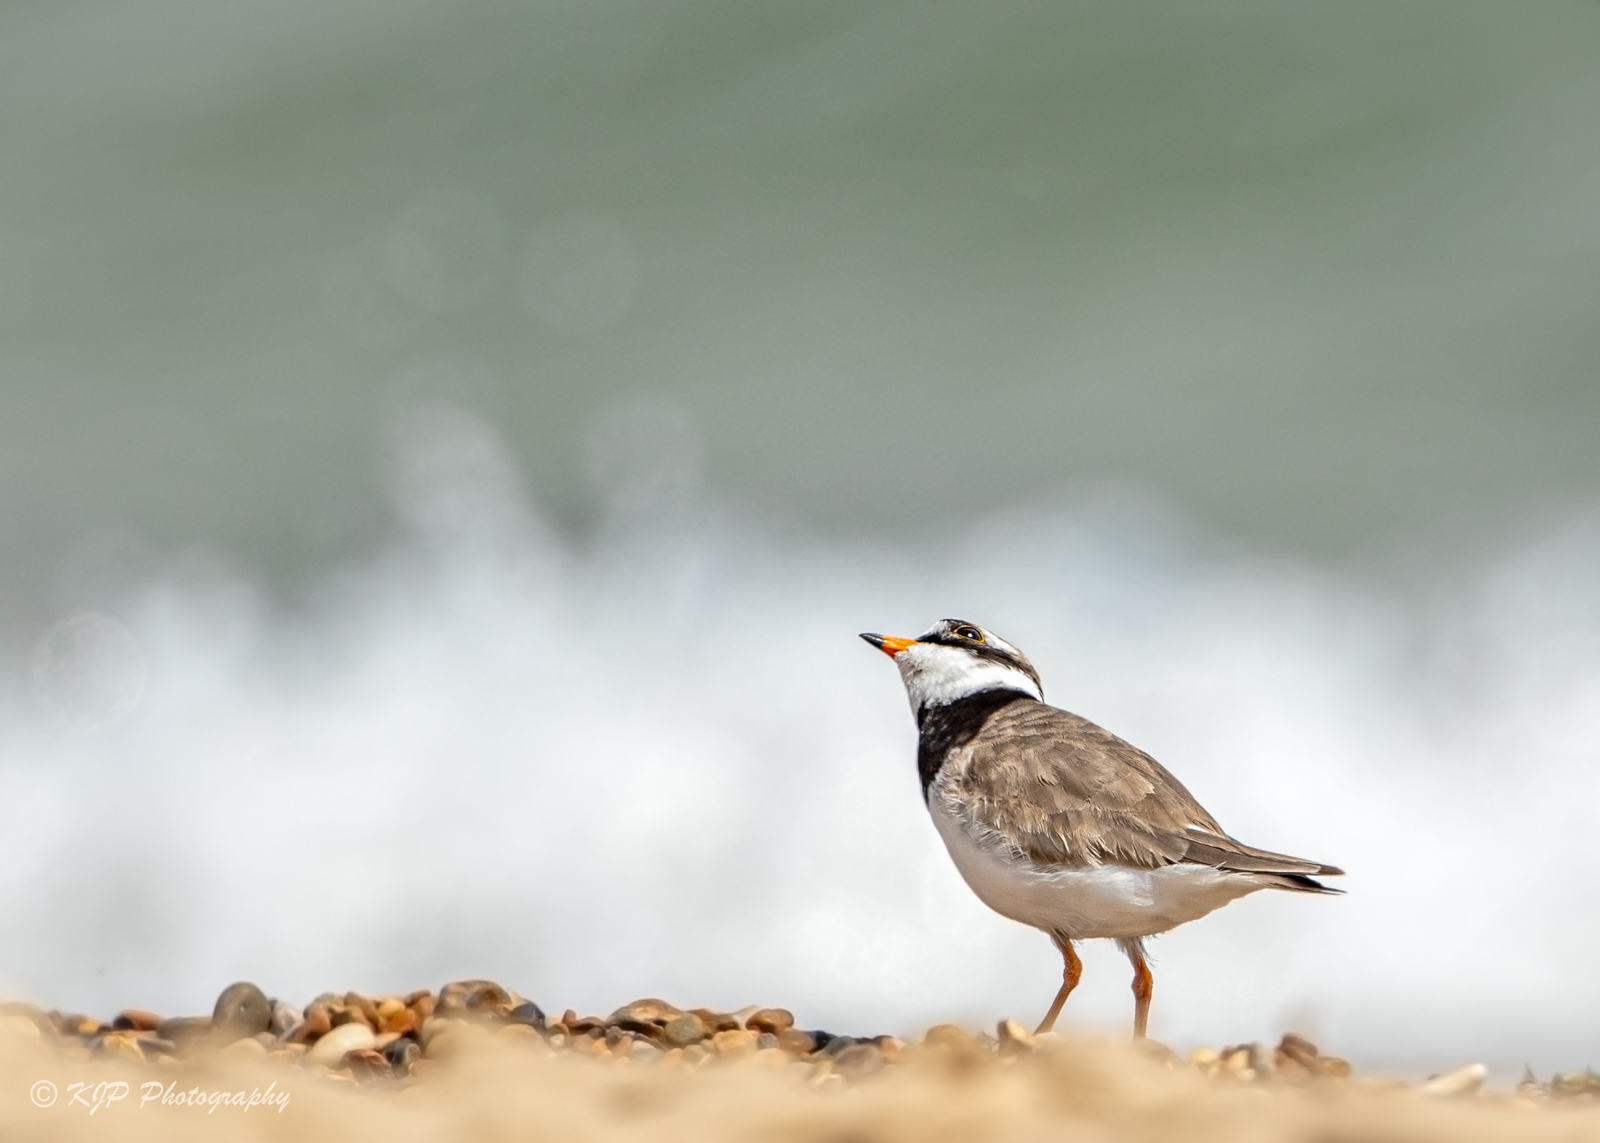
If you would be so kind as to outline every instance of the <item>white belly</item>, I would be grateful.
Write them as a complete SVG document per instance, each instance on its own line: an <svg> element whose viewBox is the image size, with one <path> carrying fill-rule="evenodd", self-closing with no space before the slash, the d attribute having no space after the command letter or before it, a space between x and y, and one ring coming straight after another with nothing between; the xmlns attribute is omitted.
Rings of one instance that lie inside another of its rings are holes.
<svg viewBox="0 0 1600 1143"><path fill-rule="evenodd" d="M1198 918L1268 884L1254 876L1197 865L1176 864L1147 870L1110 865L1068 869L1039 866L1002 845L982 845L956 815L935 795L930 801L933 820L960 874L979 898L998 913L1041 930L1058 931L1073 939L1147 937Z"/></svg>

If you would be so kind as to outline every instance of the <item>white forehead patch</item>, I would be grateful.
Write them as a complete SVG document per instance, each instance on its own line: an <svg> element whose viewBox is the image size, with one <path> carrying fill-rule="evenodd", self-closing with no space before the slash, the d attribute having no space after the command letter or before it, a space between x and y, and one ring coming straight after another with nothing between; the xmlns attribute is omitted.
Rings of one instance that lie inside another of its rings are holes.
<svg viewBox="0 0 1600 1143"><path fill-rule="evenodd" d="M978 657L961 648L932 643L916 643L893 657L906 688L914 716L923 706L942 705L981 691L1000 689L1015 689L1042 700L1042 694L1032 678L1011 666Z"/></svg>

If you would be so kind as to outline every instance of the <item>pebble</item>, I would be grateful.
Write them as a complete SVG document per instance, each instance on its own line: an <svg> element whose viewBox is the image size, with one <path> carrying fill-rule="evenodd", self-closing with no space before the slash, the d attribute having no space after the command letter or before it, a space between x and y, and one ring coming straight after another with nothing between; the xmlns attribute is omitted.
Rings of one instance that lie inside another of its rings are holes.
<svg viewBox="0 0 1600 1143"><path fill-rule="evenodd" d="M219 1044L227 1044L239 1039L253 1036L268 1029L272 1018L272 1005L263 992L251 982L237 982L223 991L216 1002L212 1016L213 1034Z"/></svg>
<svg viewBox="0 0 1600 1143"><path fill-rule="evenodd" d="M329 1012L331 1022L333 1027L338 1027L352 1023L362 1023L372 1030L376 1031L378 1025L375 1021L375 1013L370 1018L367 1012L359 1006L349 1005L343 1005L332 1008Z"/></svg>
<svg viewBox="0 0 1600 1143"><path fill-rule="evenodd" d="M114 1030L154 1031L161 1024L161 1019L157 1014L143 1010L127 1009L117 1015L111 1025Z"/></svg>
<svg viewBox="0 0 1600 1143"><path fill-rule="evenodd" d="M690 1013L699 1019L709 1036L721 1031L742 1029L743 1025L737 1017L731 1014L715 1012L704 1008L690 1009Z"/></svg>
<svg viewBox="0 0 1600 1143"><path fill-rule="evenodd" d="M281 1039L287 1038L305 1020L302 1010L285 1001L279 1000L273 1002L271 1018L267 1029Z"/></svg>
<svg viewBox="0 0 1600 1143"><path fill-rule="evenodd" d="M1481 1088L1488 1075L1488 1068L1482 1064L1470 1064L1450 1072L1432 1077L1420 1086L1419 1091L1424 1095L1441 1098L1466 1096L1474 1094Z"/></svg>
<svg viewBox="0 0 1600 1143"><path fill-rule="evenodd" d="M166 1071L203 1044L231 1058L259 1057L277 1064L318 1064L336 1081L416 1080L469 1040L494 1038L522 1042L529 1053L585 1055L613 1066L699 1067L715 1061L745 1061L795 1071L817 1090L846 1089L899 1063L905 1044L891 1036L864 1038L798 1029L787 1009L751 1006L730 1014L702 1008L685 1010L658 998L642 998L618 1009L604 1020L566 1010L559 1021L550 1021L539 1005L490 980L465 980L400 996L323 993L302 1011L285 1002L268 1000L256 985L238 981L219 997L212 1016L164 1018L146 1010L124 1009L109 1025L82 1014L43 1011L32 1005L0 1002L0 1039L50 1039L62 1060L118 1057ZM1307 1038L1289 1032L1272 1048L1256 1042L1193 1050L1187 1062L1205 1076L1253 1084L1307 1084L1351 1077L1349 1061L1325 1055ZM1016 1020L999 1020L995 1038L947 1024L931 1026L913 1051L954 1049L976 1061L1031 1052L1055 1036L1037 1037ZM1544 1085L1529 1073L1512 1093L1481 1095L1483 1101L1529 1111L1554 1104L1600 1104L1600 1076L1588 1072L1559 1074ZM1431 1078L1414 1090L1434 1098L1477 1097L1488 1076L1484 1065L1474 1064ZM1178 1060L1166 1047L1149 1041L1137 1045L1145 1054L1169 1067ZM1402 1090L1407 1086L1360 1079L1356 1090Z"/></svg>
<svg viewBox="0 0 1600 1143"><path fill-rule="evenodd" d="M647 998L635 1001L618 1009L609 1016L604 1023L609 1026L641 1030L662 1027L669 1021L684 1014L682 1010L659 999Z"/></svg>
<svg viewBox="0 0 1600 1143"><path fill-rule="evenodd" d="M398 1010L386 1017L383 1026L386 1032L404 1035L414 1032L421 1024L417 1011L411 1007L401 1006Z"/></svg>
<svg viewBox="0 0 1600 1143"><path fill-rule="evenodd" d="M332 1068L336 1066L346 1053L354 1050L372 1048L375 1042L374 1031L363 1021L355 1021L335 1028L319 1038L309 1049L305 1056L306 1062Z"/></svg>
<svg viewBox="0 0 1600 1143"><path fill-rule="evenodd" d="M699 1018L691 1013L683 1013L666 1022L662 1030L665 1043L671 1048L682 1048L699 1043L706 1038L706 1028Z"/></svg>
<svg viewBox="0 0 1600 1143"><path fill-rule="evenodd" d="M350 1071L355 1078L365 1080L386 1077L392 1074L389 1062L383 1054L370 1048L358 1048L346 1052L339 1062L339 1067Z"/></svg>
<svg viewBox="0 0 1600 1143"><path fill-rule="evenodd" d="M512 1023L529 1026L542 1031L545 1025L545 1013L537 1004L531 1001L524 1001L511 1009L507 1017Z"/></svg>
<svg viewBox="0 0 1600 1143"><path fill-rule="evenodd" d="M515 1006L512 997L505 989L489 980L467 980L449 983L440 990L435 1013L447 1016L471 1016L479 1018L504 1018Z"/></svg>
<svg viewBox="0 0 1600 1143"><path fill-rule="evenodd" d="M414 1064L421 1058L422 1050L415 1040L401 1036L389 1044L383 1051L394 1075L403 1076L409 1074Z"/></svg>
<svg viewBox="0 0 1600 1143"><path fill-rule="evenodd" d="M79 1035L92 1035L100 1030L100 1022L90 1017L78 1014L61 1015L58 1020L58 1025L63 1033Z"/></svg>
<svg viewBox="0 0 1600 1143"><path fill-rule="evenodd" d="M755 1011L744 1019L745 1028L758 1032L775 1033L794 1027L794 1017L788 1010L779 1008L763 1008Z"/></svg>
<svg viewBox="0 0 1600 1143"><path fill-rule="evenodd" d="M712 1049L720 1058L733 1059L752 1054L756 1051L756 1038L754 1034L744 1029L731 1029L718 1032L711 1038Z"/></svg>
<svg viewBox="0 0 1600 1143"><path fill-rule="evenodd" d="M367 998L353 991L346 994L344 1000L345 1006L358 1012L366 1023L375 1030L382 1027L383 1019L378 1012L375 1004Z"/></svg>
<svg viewBox="0 0 1600 1143"><path fill-rule="evenodd" d="M1033 1051L1039 1046L1033 1034L1013 1018L1004 1018L998 1022L996 1033L1002 1054L1014 1054Z"/></svg>
<svg viewBox="0 0 1600 1143"><path fill-rule="evenodd" d="M791 1027L776 1034L777 1048L795 1056L808 1056L817 1050L817 1045L811 1034Z"/></svg>
<svg viewBox="0 0 1600 1143"><path fill-rule="evenodd" d="M327 1009L320 1005L313 1004L306 1011L303 1021L292 1033L289 1038L290 1043L304 1044L312 1042L328 1033L332 1027L331 1018Z"/></svg>

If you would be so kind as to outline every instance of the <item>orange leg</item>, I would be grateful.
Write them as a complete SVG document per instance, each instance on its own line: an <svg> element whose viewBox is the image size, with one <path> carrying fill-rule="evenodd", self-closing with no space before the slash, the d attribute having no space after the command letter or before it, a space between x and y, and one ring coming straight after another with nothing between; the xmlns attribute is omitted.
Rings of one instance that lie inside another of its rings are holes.
<svg viewBox="0 0 1600 1143"><path fill-rule="evenodd" d="M1062 985L1048 1012L1036 1030L1036 1034L1051 1031L1067 998L1075 988L1080 980L1082 968L1081 963L1074 950L1070 939L1059 933L1052 933L1051 938L1063 955L1064 967Z"/></svg>
<svg viewBox="0 0 1600 1143"><path fill-rule="evenodd" d="M1134 968L1132 987L1135 1000L1134 1039L1144 1039L1146 1035L1149 1007L1153 992L1153 978L1145 958L1141 940L1135 938L1118 941Z"/></svg>

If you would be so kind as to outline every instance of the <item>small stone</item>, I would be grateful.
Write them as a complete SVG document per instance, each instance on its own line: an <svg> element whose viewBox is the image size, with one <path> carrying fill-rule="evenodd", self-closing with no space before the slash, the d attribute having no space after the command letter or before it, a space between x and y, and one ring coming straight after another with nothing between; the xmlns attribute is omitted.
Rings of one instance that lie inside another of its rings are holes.
<svg viewBox="0 0 1600 1143"><path fill-rule="evenodd" d="M79 1014L58 1015L56 1022L59 1033L63 1035L77 1035L82 1036L93 1035L99 1032L102 1026L100 1022L94 1018Z"/></svg>
<svg viewBox="0 0 1600 1143"><path fill-rule="evenodd" d="M304 1019L288 1038L290 1043L307 1044L327 1034L333 1027L328 1009L323 1006L314 1004L306 1010Z"/></svg>
<svg viewBox="0 0 1600 1143"><path fill-rule="evenodd" d="M668 1021L663 1028L664 1041L671 1048L682 1048L699 1043L706 1038L706 1029L698 1017L690 1013L683 1013Z"/></svg>
<svg viewBox="0 0 1600 1143"><path fill-rule="evenodd" d="M537 1004L531 1001L524 1001L511 1009L507 1018L514 1024L528 1026L543 1031L545 1024L545 1013Z"/></svg>
<svg viewBox="0 0 1600 1143"><path fill-rule="evenodd" d="M778 1033L794 1026L794 1017L788 1010L779 1008L763 1008L751 1013L744 1021L746 1028L759 1033Z"/></svg>
<svg viewBox="0 0 1600 1143"><path fill-rule="evenodd" d="M431 992L424 992L407 1000L407 1007L415 1013L419 1023L435 1013L437 1006L437 1001Z"/></svg>
<svg viewBox="0 0 1600 1143"><path fill-rule="evenodd" d="M835 1057L841 1052L861 1042L854 1037L812 1032L813 1037L820 1035L828 1037L826 1042L822 1044L819 1050L829 1057Z"/></svg>
<svg viewBox="0 0 1600 1143"><path fill-rule="evenodd" d="M383 1027L385 1031L404 1035L412 1032L419 1027L421 1022L416 1011L408 1007L402 1006L386 1017Z"/></svg>
<svg viewBox="0 0 1600 1143"><path fill-rule="evenodd" d="M373 1049L353 1049L345 1053L339 1062L339 1068L349 1070L354 1077L360 1080L369 1080L386 1077L392 1074L390 1064L384 1055Z"/></svg>
<svg viewBox="0 0 1600 1143"><path fill-rule="evenodd" d="M1003 1054L1014 1054L1034 1051L1038 1045L1034 1035L1017 1021L1011 1018L1004 1018L998 1022L997 1033L1000 1049Z"/></svg>
<svg viewBox="0 0 1600 1143"><path fill-rule="evenodd" d="M1315 1045L1307 1039L1293 1033L1286 1033L1282 1038L1278 1046L1278 1050L1304 1063L1317 1058L1319 1054Z"/></svg>
<svg viewBox="0 0 1600 1143"><path fill-rule="evenodd" d="M882 1052L874 1044L859 1042L846 1048L833 1057L833 1065L836 1071L853 1079L865 1077L883 1069L887 1064Z"/></svg>
<svg viewBox="0 0 1600 1143"><path fill-rule="evenodd" d="M208 1038L212 1030L212 1021L210 1017L175 1017L162 1021L156 1032L160 1038L174 1044L178 1054L185 1054Z"/></svg>
<svg viewBox="0 0 1600 1143"><path fill-rule="evenodd" d="M144 1033L139 1035L137 1041L144 1056L148 1059L175 1055L177 1049L175 1044L168 1040L162 1039L157 1033Z"/></svg>
<svg viewBox="0 0 1600 1143"><path fill-rule="evenodd" d="M375 1003L375 1008L378 1016L385 1023L398 1012L407 1010L406 1004L397 997L386 997Z"/></svg>
<svg viewBox="0 0 1600 1143"><path fill-rule="evenodd" d="M1251 1045L1239 1045L1225 1049L1221 1054L1221 1073L1225 1074L1246 1082L1254 1081L1258 1075L1251 1066Z"/></svg>
<svg viewBox="0 0 1600 1143"><path fill-rule="evenodd" d="M940 1024L932 1027L925 1033L923 1042L928 1045L959 1049L972 1047L972 1037L964 1030L953 1024Z"/></svg>
<svg viewBox="0 0 1600 1143"><path fill-rule="evenodd" d="M272 1016L272 1007L268 999L255 984L241 981L229 986L218 998L212 1015L213 1035L217 1043L225 1045L239 1039L253 1036L268 1029Z"/></svg>
<svg viewBox="0 0 1600 1143"><path fill-rule="evenodd" d="M386 1031L377 1033L374 1040L374 1049L380 1051L384 1050L389 1044L401 1037L399 1033Z"/></svg>
<svg viewBox="0 0 1600 1143"><path fill-rule="evenodd" d="M381 1028L383 1021L372 1001L361 994L352 991L345 994L344 1001L346 1007L358 1010L367 1024L375 1030Z"/></svg>
<svg viewBox="0 0 1600 1143"><path fill-rule="evenodd" d="M612 1013L604 1023L609 1026L635 1031L651 1032L660 1030L670 1021L685 1014L681 1010L659 999L647 998L630 1003Z"/></svg>
<svg viewBox="0 0 1600 1143"><path fill-rule="evenodd" d="M708 1009L698 1008L689 1011L699 1019L709 1035L722 1031L742 1029L742 1024L736 1016L725 1013L718 1013Z"/></svg>
<svg viewBox="0 0 1600 1143"><path fill-rule="evenodd" d="M320 1037L307 1052L305 1062L331 1068L337 1066L348 1051L373 1048L375 1036L371 1028L363 1021L357 1020L337 1027Z"/></svg>
<svg viewBox="0 0 1600 1143"><path fill-rule="evenodd" d="M816 1051L816 1044L809 1033L792 1028L781 1031L776 1035L777 1047L793 1056L806 1056Z"/></svg>
<svg viewBox="0 0 1600 1143"><path fill-rule="evenodd" d="M732 1059L752 1054L756 1049L756 1038L754 1034L742 1029L731 1029L718 1032L711 1039L712 1049L720 1058Z"/></svg>
<svg viewBox="0 0 1600 1143"><path fill-rule="evenodd" d="M1220 1063L1221 1056L1213 1049L1202 1045L1192 1050L1187 1061L1192 1065L1203 1070L1208 1070Z"/></svg>
<svg viewBox="0 0 1600 1143"><path fill-rule="evenodd" d="M1335 1078L1349 1078L1352 1073L1352 1068L1348 1061L1342 1058L1327 1056L1320 1056L1317 1061L1319 1075Z"/></svg>
<svg viewBox="0 0 1600 1143"><path fill-rule="evenodd" d="M661 1049L651 1044L643 1042L637 1042L632 1046L628 1059L643 1063L655 1062L664 1058L665 1054Z"/></svg>
<svg viewBox="0 0 1600 1143"><path fill-rule="evenodd" d="M305 1019L302 1010L285 1001L277 1000L272 1003L272 1013L268 1030L281 1039L287 1038Z"/></svg>
<svg viewBox="0 0 1600 1143"><path fill-rule="evenodd" d="M1443 1098L1468 1096L1478 1092L1488 1076L1488 1068L1482 1064L1470 1064L1448 1073L1432 1077L1420 1086L1419 1091L1424 1095Z"/></svg>
<svg viewBox="0 0 1600 1143"><path fill-rule="evenodd" d="M346 1005L333 1008L330 1012L330 1018L333 1027L339 1027L351 1023L359 1022L367 1026L370 1030L376 1031L377 1025L370 1020L367 1013L359 1006Z"/></svg>
<svg viewBox="0 0 1600 1143"><path fill-rule="evenodd" d="M434 997L432 991L428 989L420 989L406 995L403 1000L404 1004L408 1007L414 1007L426 998L430 1000Z"/></svg>
<svg viewBox="0 0 1600 1143"><path fill-rule="evenodd" d="M484 980L469 980L449 983L440 990L436 1013L442 1016L494 1019L504 1018L515 1005L506 990L493 982Z"/></svg>
<svg viewBox="0 0 1600 1143"><path fill-rule="evenodd" d="M761 1032L756 1037L756 1046L758 1053L765 1050L777 1050L778 1046L777 1036L770 1032Z"/></svg>
<svg viewBox="0 0 1600 1143"><path fill-rule="evenodd" d="M422 1052L420 1046L411 1038L401 1037L390 1043L383 1051L393 1073L399 1077L410 1074L415 1063L421 1059Z"/></svg>
<svg viewBox="0 0 1600 1143"><path fill-rule="evenodd" d="M154 1013L145 1010L125 1009L111 1022L113 1030L153 1031L161 1025L161 1017Z"/></svg>

